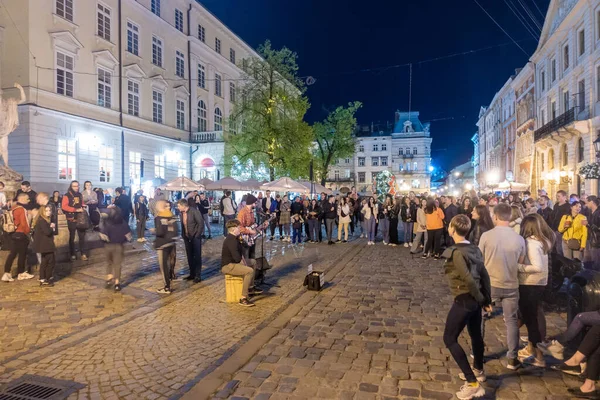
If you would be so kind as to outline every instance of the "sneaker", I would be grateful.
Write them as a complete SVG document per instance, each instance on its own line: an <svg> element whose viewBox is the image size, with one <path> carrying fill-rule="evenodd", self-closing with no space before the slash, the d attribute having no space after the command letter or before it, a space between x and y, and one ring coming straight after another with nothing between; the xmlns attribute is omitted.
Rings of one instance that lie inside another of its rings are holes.
<svg viewBox="0 0 600 400"><path fill-rule="evenodd" d="M347 240L343 240L342 243L347 243L348 241Z"/></svg>
<svg viewBox="0 0 600 400"><path fill-rule="evenodd" d="M73 261L77 260L76 259L76 257L77 256L74 255L70 256L70 260Z"/></svg>
<svg viewBox="0 0 600 400"><path fill-rule="evenodd" d="M40 287L53 287L54 285L54 283L48 280L46 280L41 282L40 283Z"/></svg>
<svg viewBox="0 0 600 400"><path fill-rule="evenodd" d="M460 391L456 393L457 398L463 400L468 400L481 397L485 395L485 390L478 382L474 385L466 383L460 388Z"/></svg>
<svg viewBox="0 0 600 400"><path fill-rule="evenodd" d="M507 368L511 370L517 370L522 367L522 364L517 357L513 359L509 359L507 364Z"/></svg>
<svg viewBox="0 0 600 400"><path fill-rule="evenodd" d="M388 245L388 243L384 241L383 240L383 245Z"/></svg>
<svg viewBox="0 0 600 400"><path fill-rule="evenodd" d="M116 292L120 292L121 290L121 285L118 283L114 285L114 291Z"/></svg>
<svg viewBox="0 0 600 400"><path fill-rule="evenodd" d="M238 304L241 306L247 307L251 307L255 306L255 304L246 298L241 298Z"/></svg>
<svg viewBox="0 0 600 400"><path fill-rule="evenodd" d="M528 336L520 336L521 343L522 342L526 344L529 342Z"/></svg>
<svg viewBox="0 0 600 400"><path fill-rule="evenodd" d="M83 254L82 256L81 254L81 260L83 261L87 261L88 259L87 255Z"/></svg>
<svg viewBox="0 0 600 400"><path fill-rule="evenodd" d="M564 348L557 340L552 340L549 344L545 343L540 343L537 345L538 349L542 351L545 355L549 355L559 360L564 360Z"/></svg>
<svg viewBox="0 0 600 400"><path fill-rule="evenodd" d="M404 243L403 247L404 246L406 248L410 247L409 246L409 244L408 243Z"/></svg>
<svg viewBox="0 0 600 400"><path fill-rule="evenodd" d="M423 259L428 259L429 257L429 255L428 254L424 254L420 257Z"/></svg>
<svg viewBox="0 0 600 400"><path fill-rule="evenodd" d="M361 233L360 238L365 238L365 236L366 235L362 234Z"/></svg>
<svg viewBox="0 0 600 400"><path fill-rule="evenodd" d="M17 279L20 280L26 280L34 278L34 275L32 275L26 272L22 272L24 273L19 274Z"/></svg>
<svg viewBox="0 0 600 400"><path fill-rule="evenodd" d="M138 243L142 243L144 241L140 238L138 238L137 241Z"/></svg>
<svg viewBox="0 0 600 400"><path fill-rule="evenodd" d="M162 294L171 294L171 292L170 288L162 288L157 290L157 293Z"/></svg>
<svg viewBox="0 0 600 400"><path fill-rule="evenodd" d="M250 289L249 290L249 295L259 295L263 293L263 290L256 288L252 288Z"/></svg>
<svg viewBox="0 0 600 400"><path fill-rule="evenodd" d="M529 351L529 347L527 345L526 347L518 351L518 356L519 360L523 361L524 360L534 356L534 354Z"/></svg>
<svg viewBox="0 0 600 400"><path fill-rule="evenodd" d="M483 370L479 370L474 368L472 370L478 382L485 382L487 378ZM464 373L458 373L460 374L458 376L460 380L465 381L466 381L466 377L465 377Z"/></svg>
<svg viewBox="0 0 600 400"><path fill-rule="evenodd" d="M410 242L409 245L411 248L413 246L413 242Z"/></svg>
<svg viewBox="0 0 600 400"><path fill-rule="evenodd" d="M4 273L1 279L4 282L13 282L14 280L11 275L10 273Z"/></svg>
<svg viewBox="0 0 600 400"><path fill-rule="evenodd" d="M566 363L562 363L560 364L551 366L552 369L562 372L569 375L577 376L581 374L582 374L583 370L581 366L582 365L571 366L564 364Z"/></svg>

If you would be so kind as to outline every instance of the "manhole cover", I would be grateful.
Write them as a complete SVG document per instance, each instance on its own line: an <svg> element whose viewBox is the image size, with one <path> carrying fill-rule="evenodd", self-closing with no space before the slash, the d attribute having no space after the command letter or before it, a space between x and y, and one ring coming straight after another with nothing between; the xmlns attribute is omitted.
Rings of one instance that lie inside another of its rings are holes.
<svg viewBox="0 0 600 400"><path fill-rule="evenodd" d="M73 393L85 387L85 385L76 382L59 380L46 377L31 375L25 375L0 387L0 400L60 400L65 399Z"/></svg>

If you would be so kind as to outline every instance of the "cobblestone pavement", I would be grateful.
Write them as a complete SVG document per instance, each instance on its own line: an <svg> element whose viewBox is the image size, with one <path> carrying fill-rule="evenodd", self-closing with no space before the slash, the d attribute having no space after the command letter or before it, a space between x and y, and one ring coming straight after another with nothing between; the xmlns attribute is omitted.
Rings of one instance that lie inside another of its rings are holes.
<svg viewBox="0 0 600 400"><path fill-rule="evenodd" d="M268 292L256 300L257 306L249 309L224 303L224 280L220 272L220 254L222 238L214 238L203 245L203 282L195 285L185 281L175 281L173 294L165 297L155 293L162 284L154 251L150 251L150 244L137 244L127 257L123 267L123 292L117 293L104 289L105 267L101 253L96 253L89 264L61 265L58 272L60 279L54 288L40 289L35 280L21 281L0 285L0 385L27 374L74 381L84 384L85 388L72 395L69 399L143 399L176 398L188 390L213 368L304 292L302 284L307 264L318 261L320 267L325 269L339 261L352 245L342 246L310 245L291 246L278 241L265 243L265 254L274 268L267 274ZM178 275L186 275L187 263L180 245L178 251Z"/></svg>
<svg viewBox="0 0 600 400"><path fill-rule="evenodd" d="M412 259L407 249L385 247L380 244L363 248L332 281L330 287L318 294L227 383L215 394L215 398L271 400L290 399L395 399L399 398L452 399L462 383L457 376L459 370L443 343L442 338L445 318L452 300L441 268L442 261L424 261L418 258ZM574 387L579 384L577 380L548 369L544 370L529 367L518 372L512 372L505 368L505 328L501 316L486 322L486 347L487 399L568 399L567 387ZM555 333L565 326L565 314L547 313L548 333ZM464 348L469 349L464 335L461 339Z"/></svg>

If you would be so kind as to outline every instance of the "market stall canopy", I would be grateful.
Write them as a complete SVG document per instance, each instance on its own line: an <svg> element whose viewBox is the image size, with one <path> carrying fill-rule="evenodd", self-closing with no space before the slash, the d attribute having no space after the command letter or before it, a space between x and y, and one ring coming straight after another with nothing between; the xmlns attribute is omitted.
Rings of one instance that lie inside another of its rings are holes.
<svg viewBox="0 0 600 400"><path fill-rule="evenodd" d="M205 189L204 185L195 182L189 178L183 176L174 179L158 187L162 190L173 191L192 191L196 190L201 191Z"/></svg>
<svg viewBox="0 0 600 400"><path fill-rule="evenodd" d="M198 183L206 187L208 185L214 182L210 179L208 178L204 178L200 180L199 179Z"/></svg>
<svg viewBox="0 0 600 400"><path fill-rule="evenodd" d="M217 190L221 191L226 190L231 190L235 191L244 190L243 184L237 180L233 178L229 177L224 177L224 178L206 185L206 190Z"/></svg>
<svg viewBox="0 0 600 400"><path fill-rule="evenodd" d="M261 186L260 189L265 190L277 191L284 192L288 192L305 193L310 191L310 188L308 188L304 185L293 180L287 177L284 177L279 179L272 182L267 183Z"/></svg>
<svg viewBox="0 0 600 400"><path fill-rule="evenodd" d="M332 194L332 190L329 189L315 182L316 183L312 183L313 187L312 188L313 194L319 194L324 192L327 194ZM300 181L301 184L308 188L309 192L311 189L311 182L307 181Z"/></svg>
<svg viewBox="0 0 600 400"><path fill-rule="evenodd" d="M241 183L243 186L245 191L246 190L259 190L262 184L262 183L257 180L253 179L248 179L250 180L242 181Z"/></svg>

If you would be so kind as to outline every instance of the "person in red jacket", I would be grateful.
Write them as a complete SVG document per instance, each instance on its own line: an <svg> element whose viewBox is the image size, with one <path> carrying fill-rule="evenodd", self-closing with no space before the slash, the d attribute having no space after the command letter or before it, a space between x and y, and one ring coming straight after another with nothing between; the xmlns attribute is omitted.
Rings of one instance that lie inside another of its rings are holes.
<svg viewBox="0 0 600 400"><path fill-rule="evenodd" d="M66 217L69 234L69 244L70 256L72 261L76 260L75 235L77 233L79 240L79 249L81 253L81 260L85 261L88 259L84 249L85 249L85 235L86 231L83 229L78 229L77 218L78 213L86 212L84 208L85 206L82 195L79 191L79 181L72 181L69 189L62 199L62 209Z"/></svg>
<svg viewBox="0 0 600 400"><path fill-rule="evenodd" d="M26 207L30 200L29 195L25 193L20 193L17 198L17 205L11 210L13 217L15 227L15 231L9 235L11 235L10 253L6 259L2 281L11 283L14 279L11 274L12 265L14 260L18 255L18 280L25 280L35 277L25 271L27 253L29 242L30 227Z"/></svg>

